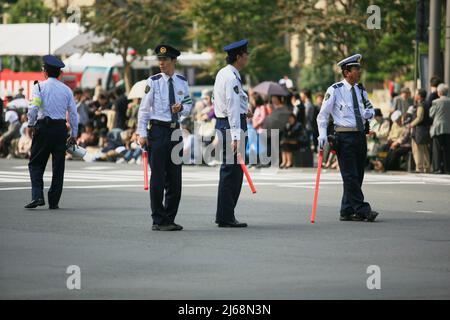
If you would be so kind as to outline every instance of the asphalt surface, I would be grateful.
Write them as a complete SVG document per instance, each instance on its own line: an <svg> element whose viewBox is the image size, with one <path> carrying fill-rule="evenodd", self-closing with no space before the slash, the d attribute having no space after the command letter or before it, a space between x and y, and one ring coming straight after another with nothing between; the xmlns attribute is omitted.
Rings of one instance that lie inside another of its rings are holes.
<svg viewBox="0 0 450 320"><path fill-rule="evenodd" d="M148 193L144 192L141 166L124 164L67 162L65 187L59 210L51 211L46 207L30 210L22 209L31 197L26 161L1 159L0 165L0 298L5 299L443 299L450 299L450 176L422 175L399 173L366 175L364 190L367 199L380 214L375 223L338 222L342 186L340 175L334 171L322 172L316 224L309 223L312 202L315 173L313 169L275 170L264 169L251 171L258 192L253 196L246 184L243 188L237 210L237 218L249 224L248 229L218 229L214 223L219 168L183 167L183 194L176 222L184 226L182 232L167 232L151 231ZM67 268L72 265L79 266L81 273L81 290L70 290L66 288ZM366 282L369 276L366 269L373 264L380 268L381 289L368 290ZM45 178L47 188L51 177L49 171Z"/></svg>

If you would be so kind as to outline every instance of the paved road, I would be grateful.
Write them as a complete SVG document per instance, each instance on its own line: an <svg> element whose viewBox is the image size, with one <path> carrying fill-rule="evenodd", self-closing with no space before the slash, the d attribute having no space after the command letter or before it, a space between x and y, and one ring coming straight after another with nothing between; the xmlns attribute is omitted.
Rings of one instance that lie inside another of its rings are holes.
<svg viewBox="0 0 450 320"><path fill-rule="evenodd" d="M31 199L26 162L17 160L0 160L0 298L77 299L130 299L361 299L450 298L450 176L403 174L367 174L364 190L367 198L382 216L374 223L338 222L338 206L342 189L339 173L323 172L316 225L309 224L315 172L309 169L280 171L256 170L252 172L258 193L253 196L245 184L238 208L237 218L250 224L248 229L218 229L214 223L218 173L218 168L185 167L183 173L183 196L177 221L186 228L181 232L164 233L150 230L149 197L143 190L140 166L99 163L67 162L65 188L59 212L45 209L25 210L22 206ZM68 290L66 268L75 264L81 268L81 290ZM378 265L381 271L381 290L368 290L366 284L369 265ZM50 175L45 175L48 186Z"/></svg>

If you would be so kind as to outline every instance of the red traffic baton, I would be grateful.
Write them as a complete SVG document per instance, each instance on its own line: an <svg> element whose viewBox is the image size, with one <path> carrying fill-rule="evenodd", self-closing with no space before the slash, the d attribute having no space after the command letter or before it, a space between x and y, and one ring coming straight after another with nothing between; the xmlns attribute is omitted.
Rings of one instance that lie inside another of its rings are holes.
<svg viewBox="0 0 450 320"><path fill-rule="evenodd" d="M240 154L239 152L237 155L237 158L245 175L247 181L253 194L256 193L256 189L251 178Z"/></svg>
<svg viewBox="0 0 450 320"><path fill-rule="evenodd" d="M144 190L148 190L149 188L148 170L148 152L145 150L143 150L142 154L142 158L144 173Z"/></svg>
<svg viewBox="0 0 450 320"><path fill-rule="evenodd" d="M313 200L313 204L311 218L311 223L315 223L316 211L317 207L317 203L319 187L320 177L322 164L323 158L323 150L321 150L319 151L318 160L318 165L316 179L314 196Z"/></svg>

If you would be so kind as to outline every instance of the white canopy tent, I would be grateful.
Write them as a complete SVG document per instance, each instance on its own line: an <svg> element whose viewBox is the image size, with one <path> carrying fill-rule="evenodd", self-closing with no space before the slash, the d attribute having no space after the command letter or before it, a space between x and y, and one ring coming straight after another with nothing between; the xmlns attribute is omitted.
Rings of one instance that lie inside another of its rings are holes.
<svg viewBox="0 0 450 320"><path fill-rule="evenodd" d="M21 24L0 24L0 56L12 55L23 56L41 56L49 54L49 24L45 23L23 23ZM91 34L83 33L80 26L75 23L50 23L50 54L67 55L82 51L82 46L98 39Z"/></svg>

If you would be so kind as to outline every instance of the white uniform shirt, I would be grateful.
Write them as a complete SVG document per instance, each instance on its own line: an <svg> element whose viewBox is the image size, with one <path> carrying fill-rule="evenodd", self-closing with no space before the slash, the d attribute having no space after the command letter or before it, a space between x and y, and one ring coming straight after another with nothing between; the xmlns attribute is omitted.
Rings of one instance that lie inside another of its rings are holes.
<svg viewBox="0 0 450 320"><path fill-rule="evenodd" d="M213 93L214 101L214 109L216 117L221 118L227 117L230 125L230 132L233 140L240 140L241 119L239 115L248 113L248 97L243 88L238 70L233 65L227 65L219 71L216 76Z"/></svg>
<svg viewBox="0 0 450 320"><path fill-rule="evenodd" d="M345 79L329 87L326 93L320 112L317 117L317 122L320 136L325 137L327 136L327 130L329 115L332 115L334 122L334 126L338 127L357 128L353 106L353 100L351 90L352 86ZM368 106L365 108L361 95L361 91L356 83L354 86L359 106L360 113L364 123L368 119L372 118L374 114L373 108L368 98L367 92L363 90L364 97Z"/></svg>
<svg viewBox="0 0 450 320"><path fill-rule="evenodd" d="M76 104L71 89L66 85L57 79L51 77L46 80L33 86L32 99L30 103L30 107L28 113L28 121L30 126L34 126L38 120L42 119L45 117L49 117L54 120L62 119L66 119L67 110L69 113L69 121L71 129L71 136L76 137L78 132L78 117Z"/></svg>
<svg viewBox="0 0 450 320"><path fill-rule="evenodd" d="M148 78L147 83L146 94L142 100L139 108L138 117L138 124L137 133L142 137L147 137L147 125L150 120L156 120L168 122L172 121L171 107L169 101L169 76L163 73L161 73ZM176 74L172 75L175 97L175 102L182 104L183 108L179 114L182 118L188 116L192 107L192 101L190 97L188 82L183 76Z"/></svg>

